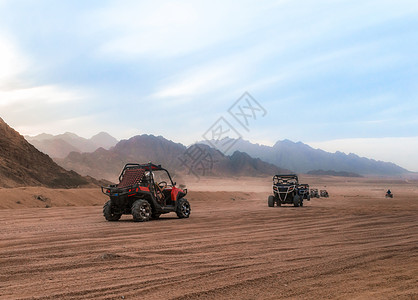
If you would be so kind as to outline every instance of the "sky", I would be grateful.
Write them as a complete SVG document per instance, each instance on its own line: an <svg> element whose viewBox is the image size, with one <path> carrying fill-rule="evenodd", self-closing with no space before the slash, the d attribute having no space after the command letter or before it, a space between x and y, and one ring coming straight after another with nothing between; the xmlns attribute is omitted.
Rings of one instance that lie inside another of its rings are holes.
<svg viewBox="0 0 418 300"><path fill-rule="evenodd" d="M410 170L418 171L418 5L415 0L286 1L198 1L110 1L0 0L0 117L23 135L72 132L87 138L104 130L120 140L143 133L159 135L187 145L207 137L222 121L231 134L254 142L270 145L282 139L305 142L314 147L330 151L352 152L371 158L394 162Z"/></svg>

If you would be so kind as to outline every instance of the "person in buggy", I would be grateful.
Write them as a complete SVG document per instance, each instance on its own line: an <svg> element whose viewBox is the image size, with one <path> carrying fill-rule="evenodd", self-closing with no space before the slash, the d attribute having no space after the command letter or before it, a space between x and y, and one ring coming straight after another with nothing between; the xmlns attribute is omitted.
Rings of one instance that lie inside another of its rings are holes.
<svg viewBox="0 0 418 300"><path fill-rule="evenodd" d="M385 196L386 198L390 197L388 198L393 198L393 194L392 194L390 189L388 189Z"/></svg>

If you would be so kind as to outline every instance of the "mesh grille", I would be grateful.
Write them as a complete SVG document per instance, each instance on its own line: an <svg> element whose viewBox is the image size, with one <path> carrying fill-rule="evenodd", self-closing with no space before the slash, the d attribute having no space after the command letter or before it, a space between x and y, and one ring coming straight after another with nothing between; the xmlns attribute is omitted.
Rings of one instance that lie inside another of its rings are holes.
<svg viewBox="0 0 418 300"><path fill-rule="evenodd" d="M145 171L145 169L126 169L124 173L121 181L117 186L117 187L122 188L128 187L136 184L139 183L144 175Z"/></svg>

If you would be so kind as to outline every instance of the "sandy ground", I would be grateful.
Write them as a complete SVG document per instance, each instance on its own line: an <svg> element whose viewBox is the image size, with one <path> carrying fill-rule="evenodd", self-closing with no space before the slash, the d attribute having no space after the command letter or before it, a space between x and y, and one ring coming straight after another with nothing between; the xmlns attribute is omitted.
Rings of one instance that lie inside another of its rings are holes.
<svg viewBox="0 0 418 300"><path fill-rule="evenodd" d="M142 223L133 223L130 216L124 216L120 222L106 222L102 216L101 207L106 198L96 189L56 190L36 188L0 189L0 280L0 299L261 299L301 298L306 299L418 299L418 186L416 182L384 179L353 179L329 177L318 178L306 176L301 179L320 189L326 187L330 193L330 198L313 199L300 209L289 206L267 208L267 197L271 188L269 178L233 178L222 181L211 179L188 183L192 213L190 219L177 219L174 213L165 215L159 220ZM394 193L395 199L384 199L384 192L389 186Z"/></svg>

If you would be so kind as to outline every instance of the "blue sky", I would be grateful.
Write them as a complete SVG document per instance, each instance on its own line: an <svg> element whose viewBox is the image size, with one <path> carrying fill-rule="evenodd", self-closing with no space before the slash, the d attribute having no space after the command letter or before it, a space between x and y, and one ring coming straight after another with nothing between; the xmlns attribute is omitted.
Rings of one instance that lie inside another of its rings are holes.
<svg viewBox="0 0 418 300"><path fill-rule="evenodd" d="M36 1L0 0L0 117L23 134L33 135L44 132L55 134L71 131L87 138L103 130L120 139L143 133L161 135L178 142L189 144L202 139L202 135L220 116L228 117L227 110L245 91L249 92L268 113L251 123L248 131L234 124L245 139L271 145L282 139L301 141L332 151L355 152L368 157L393 161L409 169L418 171L418 111L418 3L414 1L193 1Z"/></svg>

